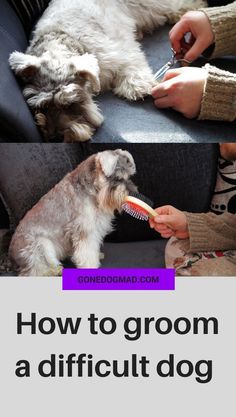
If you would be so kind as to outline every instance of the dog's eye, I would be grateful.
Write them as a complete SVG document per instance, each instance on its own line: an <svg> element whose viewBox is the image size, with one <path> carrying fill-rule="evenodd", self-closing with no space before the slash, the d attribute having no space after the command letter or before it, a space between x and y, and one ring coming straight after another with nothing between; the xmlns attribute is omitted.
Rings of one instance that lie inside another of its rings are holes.
<svg viewBox="0 0 236 417"><path fill-rule="evenodd" d="M127 156L126 159L127 164L131 166L132 164L129 158Z"/></svg>

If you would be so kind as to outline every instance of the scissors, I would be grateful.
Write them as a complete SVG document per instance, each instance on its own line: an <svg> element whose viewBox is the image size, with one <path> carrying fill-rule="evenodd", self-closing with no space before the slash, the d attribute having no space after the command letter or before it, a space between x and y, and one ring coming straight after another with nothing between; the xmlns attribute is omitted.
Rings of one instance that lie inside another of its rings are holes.
<svg viewBox="0 0 236 417"><path fill-rule="evenodd" d="M181 58L181 53L179 53L177 54L172 47L172 56L170 60L157 71L154 75L155 80L157 80L157 81L163 78L163 77L168 70L173 67L178 63L179 63L182 65L189 65L193 62L183 58Z"/></svg>

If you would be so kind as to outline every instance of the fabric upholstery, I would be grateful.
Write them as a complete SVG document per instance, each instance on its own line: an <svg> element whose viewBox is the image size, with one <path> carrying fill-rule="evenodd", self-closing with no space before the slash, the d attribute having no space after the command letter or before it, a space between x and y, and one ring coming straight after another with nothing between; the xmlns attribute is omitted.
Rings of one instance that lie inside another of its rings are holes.
<svg viewBox="0 0 236 417"><path fill-rule="evenodd" d="M27 48L27 39L22 24L12 8L6 0L1 0L0 27L0 81L0 141L5 142L9 141L14 142L41 142L41 137L34 123L32 116L24 99L18 83L8 64L8 60L10 53L16 50L23 51Z"/></svg>
<svg viewBox="0 0 236 417"><path fill-rule="evenodd" d="M14 9L20 19L22 23L26 33L29 34L32 29L32 26L41 15L49 3L50 0L8 0L8 1Z"/></svg>

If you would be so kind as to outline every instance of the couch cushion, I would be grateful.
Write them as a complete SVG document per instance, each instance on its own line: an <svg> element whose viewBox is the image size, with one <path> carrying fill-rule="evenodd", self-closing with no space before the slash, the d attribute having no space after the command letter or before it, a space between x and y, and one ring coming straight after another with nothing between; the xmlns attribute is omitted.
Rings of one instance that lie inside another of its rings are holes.
<svg viewBox="0 0 236 417"><path fill-rule="evenodd" d="M8 0L8 1L14 9L21 21L26 33L29 34L32 29L33 25L40 16L47 6L50 0Z"/></svg>
<svg viewBox="0 0 236 417"><path fill-rule="evenodd" d="M101 266L105 268L165 268L165 261L164 256L165 252L166 240L161 239L159 240L151 241L131 242L113 243L109 242L105 242L104 247L102 250L104 254L104 258L101 263Z"/></svg>
<svg viewBox="0 0 236 417"><path fill-rule="evenodd" d="M31 114L20 89L17 81L9 66L8 61L10 53L16 50L23 51L27 48L27 41L25 33L21 23L14 11L7 1L8 0L1 0L0 27L0 41L1 45L0 50L0 107L0 141L10 141L14 142L21 141L33 141L40 142L41 138L35 125Z"/></svg>

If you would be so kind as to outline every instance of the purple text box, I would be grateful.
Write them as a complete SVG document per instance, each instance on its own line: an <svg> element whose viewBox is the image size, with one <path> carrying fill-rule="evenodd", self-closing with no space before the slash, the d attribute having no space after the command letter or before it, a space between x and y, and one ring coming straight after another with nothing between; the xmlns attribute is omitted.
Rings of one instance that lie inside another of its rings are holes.
<svg viewBox="0 0 236 417"><path fill-rule="evenodd" d="M175 290L175 269L149 269L117 268L115 269L101 268L99 269L64 269L62 277L63 290L132 290Z"/></svg>

